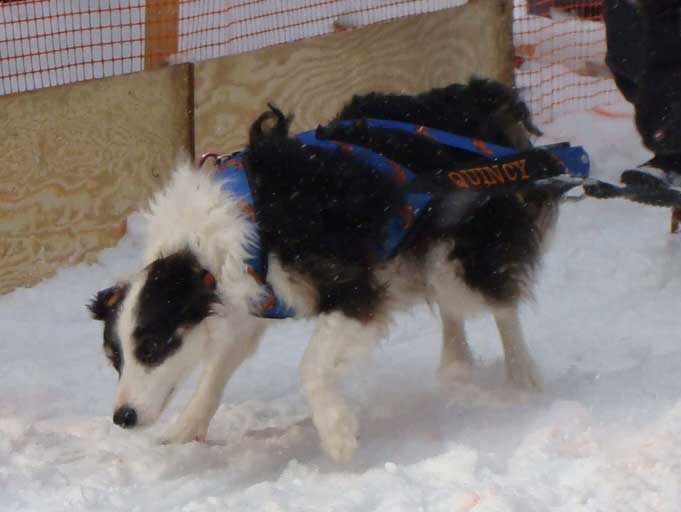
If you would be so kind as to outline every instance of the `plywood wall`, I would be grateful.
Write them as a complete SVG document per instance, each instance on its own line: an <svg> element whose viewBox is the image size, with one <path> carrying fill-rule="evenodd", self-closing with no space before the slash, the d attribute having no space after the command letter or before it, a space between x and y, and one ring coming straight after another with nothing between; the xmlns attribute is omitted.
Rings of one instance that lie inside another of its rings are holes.
<svg viewBox="0 0 681 512"><path fill-rule="evenodd" d="M144 205L151 192L163 182L179 153L192 150L195 139L197 153L206 150L227 151L244 147L248 127L270 100L296 116L294 130L308 129L328 120L352 94L376 90L413 93L467 79L472 74L512 81L511 0L472 0L466 6L197 64L193 75L186 65L0 98L3 132L0 143L3 160L0 172L0 293L32 284L54 272L58 267L94 258L99 250L115 244L124 232L125 217Z"/></svg>
<svg viewBox="0 0 681 512"><path fill-rule="evenodd" d="M329 120L353 94L375 90L413 93L467 79L473 74L495 78L510 83L512 79L512 47L511 36L512 4L511 0L474 0L462 7L408 18L230 57L196 64L196 124L195 131L197 152L237 150L244 146L249 125L266 107L266 102L271 101L284 110L295 114L294 130L309 129Z"/></svg>
<svg viewBox="0 0 681 512"><path fill-rule="evenodd" d="M125 218L142 204L171 168L178 152L189 148L191 131L188 119L188 84L186 67L176 67L16 95L0 97L3 130L0 139L0 281L0 293L21 286L28 286L49 275L61 266L93 258L101 248L114 245L124 232Z"/></svg>

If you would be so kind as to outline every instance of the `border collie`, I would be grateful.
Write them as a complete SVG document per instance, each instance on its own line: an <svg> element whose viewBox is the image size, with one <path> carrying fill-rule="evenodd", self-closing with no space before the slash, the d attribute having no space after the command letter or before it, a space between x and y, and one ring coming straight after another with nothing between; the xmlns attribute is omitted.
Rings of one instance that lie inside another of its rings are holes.
<svg viewBox="0 0 681 512"><path fill-rule="evenodd" d="M453 218L450 194L432 189L433 201L417 229L395 256L383 261L375 256L376 242L405 199L400 185L344 152L310 147L287 135L289 120L275 109L263 114L252 127L244 164L253 197L254 212L247 212L220 179L206 171L181 164L166 187L150 201L144 267L128 279L98 293L89 306L93 317L104 322L104 351L119 375L113 421L124 429L155 423L181 381L199 365L203 368L195 394L163 439L172 444L204 439L228 379L256 349L266 327L276 328L278 321L259 317L252 309L266 291L244 264L255 236L267 251L267 286L302 318L315 318L316 326L300 366L300 379L323 449L336 461L349 461L357 446L358 422L339 389L339 381L348 365L359 354L369 350L386 334L392 314L418 303L438 304L442 325L441 373L466 376L473 362L464 331L464 320L486 311L493 314L501 336L508 379L520 387L537 388L541 383L521 331L517 305L530 294L534 273L557 208L555 197L537 190L502 195L469 206L465 216ZM527 109L511 89L491 81L477 79L415 96L374 94L354 97L336 119L382 118L415 123L522 149L531 147L527 132L534 131ZM417 175L427 176L471 157L443 146L421 147L407 134L369 131L361 122L353 125L359 133L335 133L334 124L319 130L319 136L369 138L388 156L409 165Z"/></svg>

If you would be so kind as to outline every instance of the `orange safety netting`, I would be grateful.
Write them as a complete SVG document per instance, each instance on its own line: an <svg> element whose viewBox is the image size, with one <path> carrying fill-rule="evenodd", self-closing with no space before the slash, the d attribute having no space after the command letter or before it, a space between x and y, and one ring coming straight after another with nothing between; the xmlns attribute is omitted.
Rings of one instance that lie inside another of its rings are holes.
<svg viewBox="0 0 681 512"><path fill-rule="evenodd" d="M71 0L25 1L0 0L0 95L139 71L151 67L154 61L184 62L205 60L382 21L462 5L466 0L151 0ZM534 0L516 0L514 10L514 38L517 50L516 79L533 111L544 122L557 114L606 103L614 97L614 86L601 67L605 51L604 29L599 19L598 1Z"/></svg>
<svg viewBox="0 0 681 512"><path fill-rule="evenodd" d="M547 122L562 114L587 109L614 102L621 97L604 62L606 51L605 27L602 21L601 0L516 0L514 11L514 42L516 50L516 83L520 88L533 113L539 122Z"/></svg>

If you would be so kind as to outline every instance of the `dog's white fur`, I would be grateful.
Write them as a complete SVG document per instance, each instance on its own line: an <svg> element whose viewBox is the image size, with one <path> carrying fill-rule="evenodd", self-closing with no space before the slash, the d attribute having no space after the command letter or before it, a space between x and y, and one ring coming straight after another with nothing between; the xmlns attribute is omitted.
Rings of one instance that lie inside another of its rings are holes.
<svg viewBox="0 0 681 512"><path fill-rule="evenodd" d="M214 314L187 333L181 348L158 368L146 369L132 355L133 308L145 277L144 270L133 278L120 312L119 331L125 361L117 394L116 407L127 404L136 408L139 425L150 424L158 418L169 398L185 376L201 363L203 370L194 396L164 438L166 442L178 443L205 439L209 423L217 408L226 382L246 358L255 351L265 328L277 322L249 315L249 305L261 295L261 289L246 271L244 260L256 226L242 212L236 199L206 172L184 164L174 174L168 186L150 202L145 263L188 247L217 279L217 294L222 302ZM531 388L539 386L539 378L524 341L515 308L498 309L486 302L483 296L466 286L452 261L446 259L452 244L440 243L428 252L425 262L417 263L398 256L381 268L379 277L389 285L387 299L382 309L365 324L336 312L317 316L314 334L304 354L300 370L301 383L324 449L335 461L349 461L357 446L357 421L339 389L339 382L345 370L357 356L370 350L386 333L391 314L424 300L439 306L443 324L443 340L440 369L443 374L468 375L473 362L463 329L464 320L485 311L493 312L502 339L508 376L514 383ZM317 300L315 289L302 278L289 272L271 254L269 264L268 281L279 296L302 316L312 316Z"/></svg>

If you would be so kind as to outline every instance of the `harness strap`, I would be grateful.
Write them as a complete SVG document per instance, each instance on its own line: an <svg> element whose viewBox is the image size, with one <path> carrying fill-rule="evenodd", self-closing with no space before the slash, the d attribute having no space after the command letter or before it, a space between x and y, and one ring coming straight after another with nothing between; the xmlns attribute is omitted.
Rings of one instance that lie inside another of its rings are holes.
<svg viewBox="0 0 681 512"><path fill-rule="evenodd" d="M429 138L443 145L477 154L487 159L496 159L521 154L519 150L494 144L477 139L454 134L433 128L402 122L369 118L364 120L369 127L399 130L409 133ZM587 152L580 146L572 146L568 143L560 143L544 146L539 146L532 149L548 151L563 164L565 173L577 177L585 178L589 176L590 162ZM350 126L358 120L345 120L335 122L340 126Z"/></svg>
<svg viewBox="0 0 681 512"><path fill-rule="evenodd" d="M367 118L366 122L369 127L399 130L416 135L431 139L441 144L471 152L487 158L496 158L508 156L518 153L518 151L514 149L485 142L479 139L471 138L447 132L433 128L402 122L388 120ZM349 126L356 122L355 120L337 121L340 126Z"/></svg>
<svg viewBox="0 0 681 512"><path fill-rule="evenodd" d="M507 181L517 181L513 177L521 177L523 181L533 182L561 174L553 170L556 166L533 166L534 174L529 174L529 167L524 167L529 154L541 154L537 149L545 149L563 163L565 172L577 176L588 176L589 158L581 147L571 147L567 144L548 146L525 152L421 126L394 121L367 119L370 127L402 130L423 137L428 137L439 143L480 155L489 165L478 168L456 168L449 171L448 178L455 187L479 189L492 185L508 186ZM276 295L267 281L267 254L256 233L249 243L248 254L244 262L248 272L262 288L263 297L252 305L252 315L276 319L295 317L295 311ZM314 129L295 136L301 143L330 151L339 150L351 153L359 160L401 185L413 184L417 177L411 170L369 149L356 145L335 141L318 139ZM385 238L376 248L377 258L382 262L394 256L407 233L432 199L431 193L406 190L404 209L386 224ZM241 202L244 213L255 222L255 208L249 182L242 162L245 150L229 155L208 155L215 158L223 188L232 194ZM504 174L504 165L511 165L505 170L510 179L496 184L490 177L496 175L494 165ZM355 121L340 121L349 124Z"/></svg>
<svg viewBox="0 0 681 512"><path fill-rule="evenodd" d="M266 318L279 319L295 317L295 311L281 300L274 292L272 288L266 280L267 272L267 255L260 242L257 231L249 242L248 254L244 261L247 273L253 277L257 284L261 286L262 295L259 300L251 305L253 315ZM217 164L220 177L223 181L222 188L228 191L239 200L242 211L252 222L256 222L254 203L248 178L242 162L243 152L228 156L217 157Z"/></svg>
<svg viewBox="0 0 681 512"><path fill-rule="evenodd" d="M351 154L358 160L368 165L395 182L400 186L407 185L414 182L417 177L410 169L373 151L358 145L344 143L337 141L321 140L317 138L316 131L308 131L297 135L296 139L305 144L326 150L333 151L338 149ZM387 224L384 239L375 249L378 261L386 261L395 255L406 233L432 200L432 196L428 193L407 191L405 195L405 201L400 215L392 218Z"/></svg>
<svg viewBox="0 0 681 512"><path fill-rule="evenodd" d="M250 242L248 255L244 262L248 272L262 288L264 295L261 299L252 305L252 313L256 316L277 319L295 317L295 311L276 295L267 281L267 255L256 233ZM430 202L432 198L429 193L407 192L402 210L388 222L385 228L384 240L377 244L375 251L378 261L385 261L393 257L408 231ZM400 185L408 184L417 177L411 170L376 153L363 147L332 141L317 140L314 131L302 133L296 137L302 143L330 151L339 150L351 153L359 160L374 168ZM241 203L243 212L255 222L255 208L249 182L242 162L245 150L231 155L218 157L216 161L220 177L223 181L223 188L235 196Z"/></svg>

